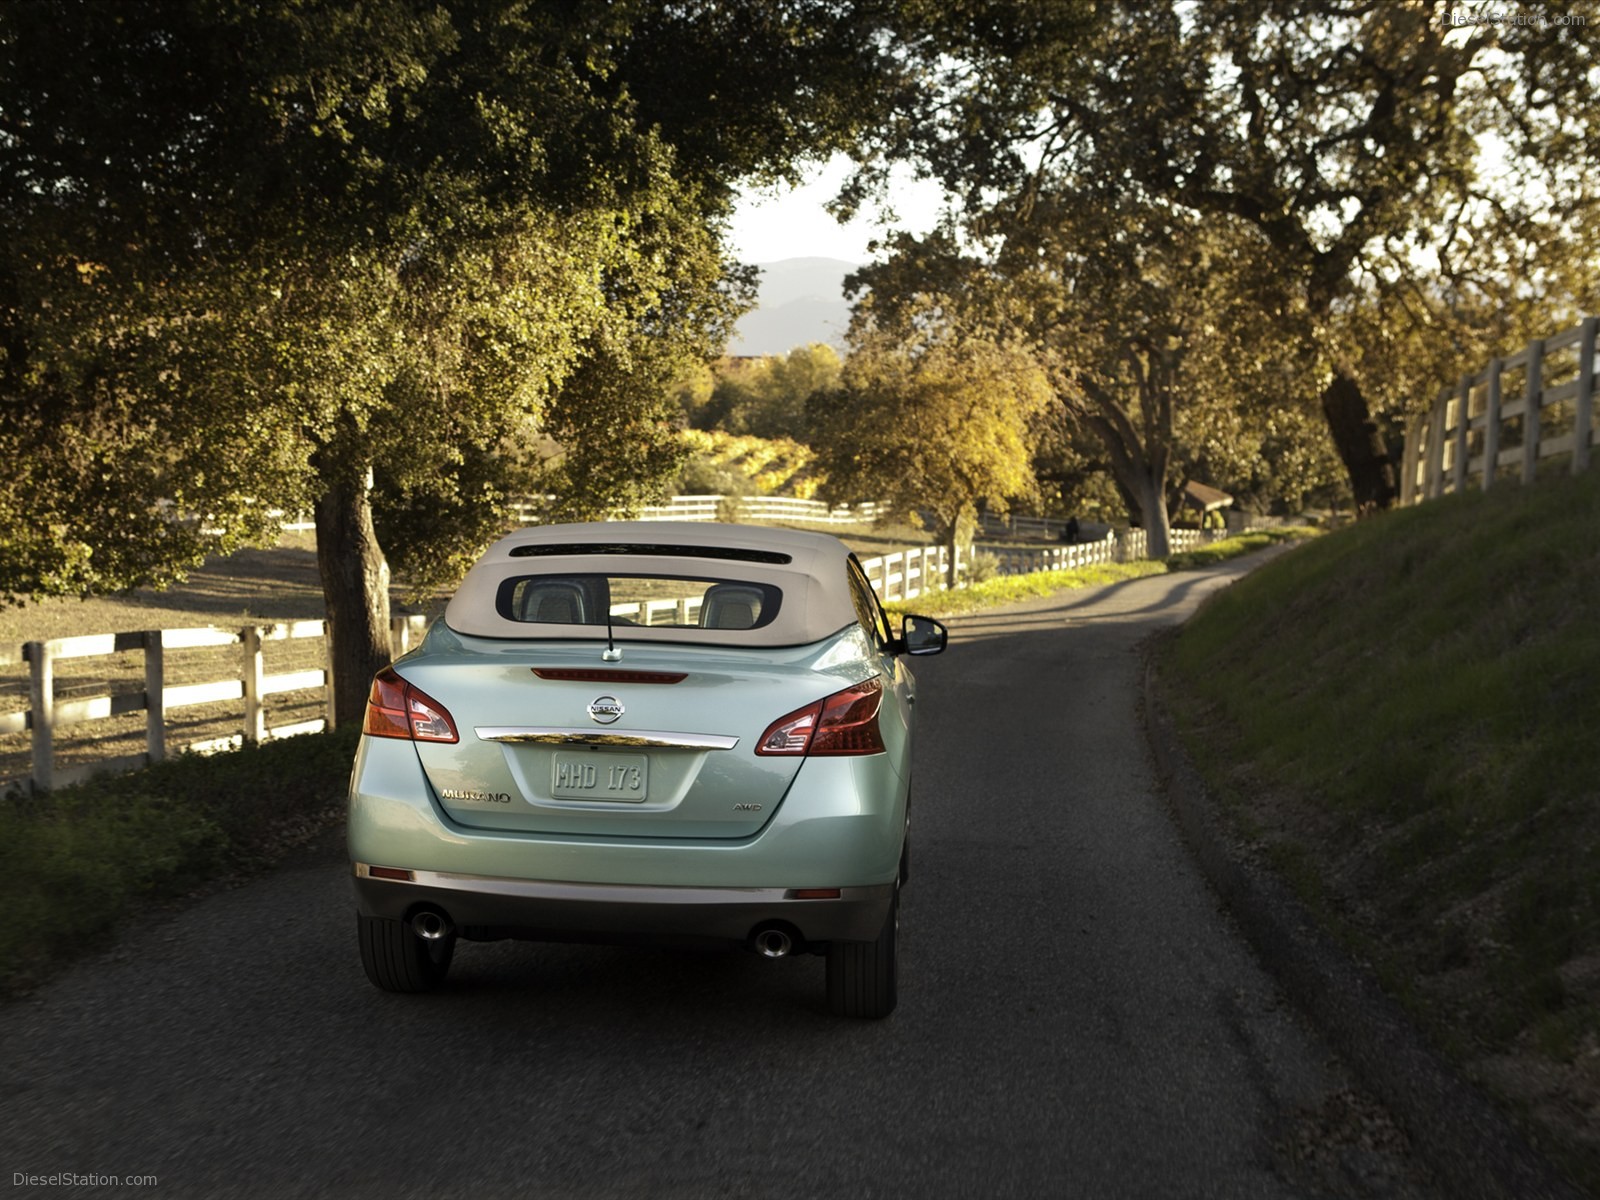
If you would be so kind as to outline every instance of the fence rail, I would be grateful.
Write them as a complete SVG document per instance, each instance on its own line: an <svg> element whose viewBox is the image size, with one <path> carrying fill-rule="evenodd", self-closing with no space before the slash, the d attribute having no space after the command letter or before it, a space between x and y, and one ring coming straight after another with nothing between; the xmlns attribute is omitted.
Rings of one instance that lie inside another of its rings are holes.
<svg viewBox="0 0 1600 1200"><path fill-rule="evenodd" d="M648 521L716 521L747 522L782 521L829 526L872 523L880 513L878 504L866 503L850 506L830 506L823 502L790 497L708 494L674 496L667 504L642 507L633 519ZM531 498L513 502L513 514L520 524L529 525L543 522L544 503Z"/></svg>
<svg viewBox="0 0 1600 1200"><path fill-rule="evenodd" d="M1559 467L1562 458L1573 475L1589 468L1598 436L1593 417L1598 318L1593 317L1548 339L1536 340L1517 353L1496 360L1440 394L1430 411L1415 418L1408 427L1401 469L1401 503L1407 505L1465 490L1474 480L1484 490L1501 481L1532 482L1550 462Z"/></svg>
<svg viewBox="0 0 1600 1200"><path fill-rule="evenodd" d="M1051 518L1012 514L1002 517L987 512L979 515L978 522L980 535L1058 539L1069 522L1064 518Z"/></svg>
<svg viewBox="0 0 1600 1200"><path fill-rule="evenodd" d="M1120 550L1119 544L1115 537L1108 537L1097 541L1031 549L1001 548L986 548L981 552L991 555L999 561L1001 573L1006 575L1045 571L1069 570L1096 564L1118 561Z"/></svg>
<svg viewBox="0 0 1600 1200"><path fill-rule="evenodd" d="M862 561L863 569L881 599L888 602L909 600L944 586L949 560L948 548L931 546L898 552ZM958 559L957 580L971 567L969 562Z"/></svg>

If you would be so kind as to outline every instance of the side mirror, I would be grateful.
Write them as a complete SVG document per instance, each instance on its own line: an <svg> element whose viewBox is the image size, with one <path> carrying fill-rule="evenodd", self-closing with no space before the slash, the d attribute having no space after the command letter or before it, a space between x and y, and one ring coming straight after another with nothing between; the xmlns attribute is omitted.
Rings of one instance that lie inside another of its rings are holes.
<svg viewBox="0 0 1600 1200"><path fill-rule="evenodd" d="M921 656L937 654L945 650L948 642L948 631L942 623L929 617L914 615L906 615L903 620L899 646L905 653L915 656Z"/></svg>

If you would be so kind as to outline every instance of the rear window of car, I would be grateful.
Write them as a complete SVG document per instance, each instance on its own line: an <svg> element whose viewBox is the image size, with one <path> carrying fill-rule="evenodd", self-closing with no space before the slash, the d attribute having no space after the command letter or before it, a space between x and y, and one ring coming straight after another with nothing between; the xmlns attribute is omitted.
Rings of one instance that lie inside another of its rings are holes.
<svg viewBox="0 0 1600 1200"><path fill-rule="evenodd" d="M585 573L515 576L500 583L495 608L504 619L529 623L594 626L638 626L732 630L760 628L773 622L783 601L780 587L747 581L683 576Z"/></svg>

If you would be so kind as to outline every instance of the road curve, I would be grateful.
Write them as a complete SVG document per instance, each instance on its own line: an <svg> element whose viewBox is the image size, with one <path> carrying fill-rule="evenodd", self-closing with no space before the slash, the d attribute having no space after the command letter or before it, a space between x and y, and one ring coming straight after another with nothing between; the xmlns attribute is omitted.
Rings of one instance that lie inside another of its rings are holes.
<svg viewBox="0 0 1600 1200"><path fill-rule="evenodd" d="M954 622L951 652L921 663L911 882L902 905L902 1003L887 1022L839 1022L824 1012L821 960L512 944L462 945L447 988L429 997L386 996L367 985L356 957L352 901L338 845L130 936L116 953L82 964L30 998L0 1010L0 1166L17 1196L306 1197L1420 1197L1432 1194L1385 1117L1280 997L1203 884L1173 826L1148 763L1138 712L1138 644L1249 567L1248 562L1060 595ZM109 1182L154 1176L153 1186Z"/></svg>

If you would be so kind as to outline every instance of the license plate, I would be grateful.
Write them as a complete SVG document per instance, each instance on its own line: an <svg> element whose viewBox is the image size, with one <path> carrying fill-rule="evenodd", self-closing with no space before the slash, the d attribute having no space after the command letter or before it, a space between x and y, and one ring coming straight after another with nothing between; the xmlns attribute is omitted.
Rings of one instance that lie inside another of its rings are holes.
<svg viewBox="0 0 1600 1200"><path fill-rule="evenodd" d="M552 782L553 798L631 802L641 802L646 799L648 779L648 760L646 755L619 754L596 752L558 752L554 754Z"/></svg>

